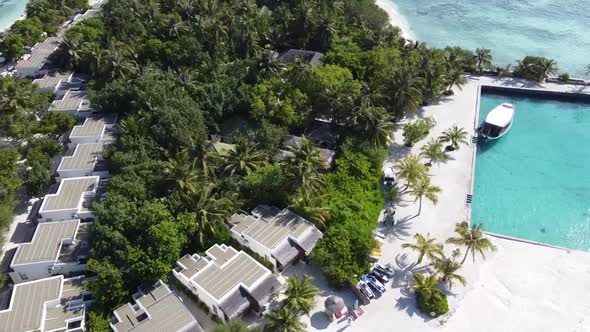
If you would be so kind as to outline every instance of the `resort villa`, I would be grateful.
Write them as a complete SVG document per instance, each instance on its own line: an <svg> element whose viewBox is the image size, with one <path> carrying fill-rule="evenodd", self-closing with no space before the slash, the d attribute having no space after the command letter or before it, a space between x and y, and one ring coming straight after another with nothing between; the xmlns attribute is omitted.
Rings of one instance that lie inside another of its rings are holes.
<svg viewBox="0 0 590 332"><path fill-rule="evenodd" d="M190 312L179 297L165 284L160 280L154 286L144 290L140 289L132 297L135 303L128 303L120 307L114 311L114 316L111 320L110 325L111 329L116 332L121 332L136 331L134 332L149 331L184 332L202 332L203 330L196 319Z"/></svg>
<svg viewBox="0 0 590 332"><path fill-rule="evenodd" d="M70 114L75 116L79 118L86 118L90 116L93 111L90 105L90 101L86 90L79 90L71 89L64 94L61 99L54 100L49 108L48 112L57 112Z"/></svg>
<svg viewBox="0 0 590 332"><path fill-rule="evenodd" d="M29 57L16 63L16 75L20 77L36 77L41 74L42 69L48 61L48 57L56 50L61 40L59 37L48 37L45 41L38 43L32 47L31 53Z"/></svg>
<svg viewBox="0 0 590 332"><path fill-rule="evenodd" d="M0 331L6 332L51 331L77 332L85 330L85 317L86 307L94 301L89 297L90 293L84 290L83 285L85 281L84 277L79 277L66 279L61 275L43 279L17 284L13 287L8 309L0 311Z"/></svg>
<svg viewBox="0 0 590 332"><path fill-rule="evenodd" d="M326 168L331 168L332 165L335 159L336 152L330 149L319 147L319 154ZM286 139L283 142L283 146L286 148L292 148L297 149L301 147L304 141L304 137L291 135L287 135ZM277 153L273 158L276 160L283 160L295 157L294 153L288 150L279 149Z"/></svg>
<svg viewBox="0 0 590 332"><path fill-rule="evenodd" d="M76 219L94 219L94 214L90 207L98 195L100 198L100 178L97 176L90 176L86 177L82 177L63 179L59 184L57 192L46 195L39 210L39 222L46 222L67 220Z"/></svg>
<svg viewBox="0 0 590 332"><path fill-rule="evenodd" d="M55 94L60 88L63 84L67 84L72 81L73 73L71 72L65 72L53 71L46 74L41 78L33 80L33 83L37 85L40 91L45 92L53 93Z"/></svg>
<svg viewBox="0 0 590 332"><path fill-rule="evenodd" d="M241 315L250 309L259 314L264 311L264 307L269 300L272 294L279 290L279 282L271 271L243 251L238 251L230 246L217 244L207 250L205 256L193 255L186 255L177 261L177 265L172 271L175 277L193 294L202 302L203 302L214 315L224 322L234 319Z"/></svg>
<svg viewBox="0 0 590 332"><path fill-rule="evenodd" d="M109 175L108 169L102 155L105 145L100 143L92 143L88 144L77 144L74 149L69 149L66 154L61 160L56 171L57 175L55 180L58 182L65 178L92 176L108 177Z"/></svg>
<svg viewBox="0 0 590 332"><path fill-rule="evenodd" d="M275 207L266 205L260 205L252 211L252 215L234 214L230 220L232 237L242 245L247 247L271 263L279 271L287 267L297 259L302 258L314 248L323 235L312 223L287 209L281 210Z"/></svg>
<svg viewBox="0 0 590 332"><path fill-rule="evenodd" d="M78 144L97 143L101 143L105 144L113 142L115 139L115 133L114 126L117 119L117 114L97 114L89 117L84 120L83 124L74 126L69 135L69 147L73 147Z"/></svg>
<svg viewBox="0 0 590 332"><path fill-rule="evenodd" d="M10 266L11 270L10 276L14 283L19 283L48 277L59 274L69 274L86 270L86 260L88 259L89 249L88 245L92 223L82 223L78 220L65 221L39 224L36 229L31 242L19 244Z"/></svg>

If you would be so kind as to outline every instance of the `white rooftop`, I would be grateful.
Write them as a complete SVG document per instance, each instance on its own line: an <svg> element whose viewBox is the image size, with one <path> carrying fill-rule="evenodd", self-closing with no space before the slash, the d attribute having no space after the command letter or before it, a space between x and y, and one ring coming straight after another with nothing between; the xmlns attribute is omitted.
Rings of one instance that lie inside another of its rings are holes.
<svg viewBox="0 0 590 332"><path fill-rule="evenodd" d="M492 110L487 116L485 122L492 125L500 127L504 127L508 125L512 120L514 113L515 109L513 104L508 103L503 103Z"/></svg>

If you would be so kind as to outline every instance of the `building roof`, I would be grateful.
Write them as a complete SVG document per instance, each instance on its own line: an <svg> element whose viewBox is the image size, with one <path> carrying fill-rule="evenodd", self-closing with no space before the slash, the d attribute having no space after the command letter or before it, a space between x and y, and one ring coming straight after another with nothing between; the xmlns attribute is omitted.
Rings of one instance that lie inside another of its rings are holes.
<svg viewBox="0 0 590 332"><path fill-rule="evenodd" d="M41 90L55 90L60 83L64 82L68 82L71 80L73 73L71 72L65 72L53 71L48 73L42 78L33 80L33 83L37 85Z"/></svg>
<svg viewBox="0 0 590 332"><path fill-rule="evenodd" d="M33 53L52 53L58 47L61 42L61 38L57 37L48 37L42 42L36 44L32 47Z"/></svg>
<svg viewBox="0 0 590 332"><path fill-rule="evenodd" d="M249 303L249 298L260 299L266 298L276 290L277 281L272 272L243 251L236 251L233 247L224 245L215 245L206 251L206 256L202 257L196 254L192 256L186 255L176 263L180 269L174 269L194 286L198 286L203 291L210 295L218 304L221 309L231 318L243 311L245 305ZM273 285L273 287L267 287L261 290L257 290L259 286L264 285ZM257 297L253 297L252 292L256 293Z"/></svg>
<svg viewBox="0 0 590 332"><path fill-rule="evenodd" d="M63 179L60 184L57 193L46 195L42 203L39 212L50 211L76 209L86 209L82 204L85 194L91 192L95 192L98 186L99 180L99 176L90 176L88 177L83 177Z"/></svg>
<svg viewBox="0 0 590 332"><path fill-rule="evenodd" d="M48 111L57 112L70 112L74 111L79 112L87 112L91 111L90 105L90 101L88 98L88 94L86 90L68 90L62 99L56 100L53 101Z"/></svg>
<svg viewBox="0 0 590 332"><path fill-rule="evenodd" d="M19 246L12 261L11 266L42 262L53 261L57 260L62 244L64 240L74 240L79 224L79 220L70 220L61 222L43 223L38 225L30 243L24 243Z"/></svg>
<svg viewBox="0 0 590 332"><path fill-rule="evenodd" d="M317 52L307 50L295 49L290 49L285 51L279 55L279 60L284 63L290 64L294 64L299 59L308 63L314 66L320 66L323 64L324 54Z"/></svg>
<svg viewBox="0 0 590 332"><path fill-rule="evenodd" d="M302 217L294 213L287 209L280 210L274 207L265 205L260 205L252 211L254 217L238 218L229 221L234 224L231 230L236 233L245 237L249 240L253 240L272 251L285 244L289 238L299 242L313 233L319 234L321 239L321 232L311 223Z"/></svg>
<svg viewBox="0 0 590 332"><path fill-rule="evenodd" d="M15 68L17 72L20 70L32 68L35 69L40 69L46 64L49 54L47 53L32 53L27 59L18 61L18 62L15 67Z"/></svg>
<svg viewBox="0 0 590 332"><path fill-rule="evenodd" d="M102 153L104 149L104 145L100 143L91 143L89 144L78 144L75 149L73 155L69 156L64 156L61 161L56 171L73 170L93 170L97 162L99 157Z"/></svg>
<svg viewBox="0 0 590 332"><path fill-rule="evenodd" d="M86 118L83 124L74 126L70 134L69 138L88 137L96 137L98 138L106 136L108 134L107 128L115 124L117 118L117 114L101 114L99 115L94 115L90 117Z"/></svg>
<svg viewBox="0 0 590 332"><path fill-rule="evenodd" d="M101 9L90 9L85 12L86 13L76 15L73 20L75 25L76 24L79 23L84 20L90 18L98 16L101 14Z"/></svg>
<svg viewBox="0 0 590 332"><path fill-rule="evenodd" d="M111 327L116 332L139 331L167 331L171 332L180 331L203 331L195 318L177 296L168 287L168 286L160 281L148 290L141 290L132 297L135 299L136 304L127 303L114 311L115 317L111 323Z"/></svg>
<svg viewBox="0 0 590 332"><path fill-rule="evenodd" d="M0 331L20 332L36 330L45 331L53 330L59 328L64 329L67 325L67 320L84 317L84 307L73 310L68 310L68 302L76 299L80 299L83 291L81 278L64 279L62 275L57 276L24 283L16 284L13 289L8 309L0 311Z"/></svg>

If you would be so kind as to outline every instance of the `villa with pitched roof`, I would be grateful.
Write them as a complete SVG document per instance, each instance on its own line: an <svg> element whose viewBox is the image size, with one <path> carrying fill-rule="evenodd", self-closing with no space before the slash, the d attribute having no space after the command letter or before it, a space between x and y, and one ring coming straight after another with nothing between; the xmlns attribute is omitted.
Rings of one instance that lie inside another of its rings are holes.
<svg viewBox="0 0 590 332"><path fill-rule="evenodd" d="M234 214L229 221L231 228L232 237L273 264L277 270L282 270L299 258L305 257L312 250L323 235L311 222L287 209L281 210L275 207L266 205L260 205L252 211L252 215Z"/></svg>
<svg viewBox="0 0 590 332"><path fill-rule="evenodd" d="M18 283L45 278L59 274L68 274L87 270L86 263L89 253L88 243L90 238L92 223L82 223L78 219L58 222L42 223L37 226L31 242L19 245L9 267L13 270L9 274L14 283Z"/></svg>
<svg viewBox="0 0 590 332"><path fill-rule="evenodd" d="M173 275L193 294L209 308L210 312L224 322L234 319L238 317L249 310L259 313L263 312L272 294L279 290L279 282L270 270L243 251L237 251L231 246L216 244L206 251L205 256L193 255L186 255L177 261L177 265L173 271Z"/></svg>
<svg viewBox="0 0 590 332"><path fill-rule="evenodd" d="M85 317L86 309L94 300L90 297L90 293L84 289L85 277L78 277L65 279L63 275L17 284L13 288L8 308L0 311L0 331L5 332L53 331L70 332L85 331Z"/></svg>
<svg viewBox="0 0 590 332"><path fill-rule="evenodd" d="M139 289L138 292L132 295L134 303L128 303L120 307L114 311L114 316L110 322L111 329L115 332L147 332L155 331L178 332L202 332L203 330L196 319L191 313L178 296L165 284L159 280L157 283L146 289Z"/></svg>

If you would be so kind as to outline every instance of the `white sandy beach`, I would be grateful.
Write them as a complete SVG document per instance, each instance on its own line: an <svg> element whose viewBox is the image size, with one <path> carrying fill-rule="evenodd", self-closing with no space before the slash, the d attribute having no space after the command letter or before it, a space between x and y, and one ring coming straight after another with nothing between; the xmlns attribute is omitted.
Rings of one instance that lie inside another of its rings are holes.
<svg viewBox="0 0 590 332"><path fill-rule="evenodd" d="M400 28L403 37L410 40L415 40L416 38L407 20L400 14L398 9L392 0L376 0L376 4L385 11L386 11L389 16L391 24Z"/></svg>
<svg viewBox="0 0 590 332"><path fill-rule="evenodd" d="M427 272L428 266L415 266L417 255L400 247L402 243L413 242L412 236L416 233L428 234L442 241L453 235L455 223L468 220L470 213L465 203L465 195L470 192L473 146L464 146L450 154L452 159L445 163L431 168L431 181L443 189L436 207L425 201L420 217L412 218L417 212L417 205L409 198L398 207L396 215L400 221L396 226L379 227L386 236L382 249L381 263L392 265L396 273L385 294L364 307L365 313L348 328L346 320L328 323L320 319L324 299L333 292L324 290L310 319L304 319L311 331L441 331L464 332L480 331L499 332L507 331L532 332L546 331L567 332L590 331L590 253L560 249L492 237L492 241L498 248L497 252L489 254L486 260L478 259L474 264L469 257L460 273L467 279L467 287L455 285L449 298L450 313L436 319L430 319L419 312L415 305L414 294L406 288L412 284L412 272ZM391 159L386 162L386 167L403 154L410 152L415 153L432 137L436 137L445 129L455 124L473 133L478 85L482 84L534 88L548 88L559 91L586 92L580 87L557 84L539 84L508 78L474 77L460 90L455 90L455 95L423 108L424 116L433 116L438 123L429 136L409 150L402 146L403 137L399 131L390 152ZM351 301L350 292L342 291L347 301ZM447 244L445 249L448 256L454 247ZM323 286L323 277L318 276L318 285Z"/></svg>

